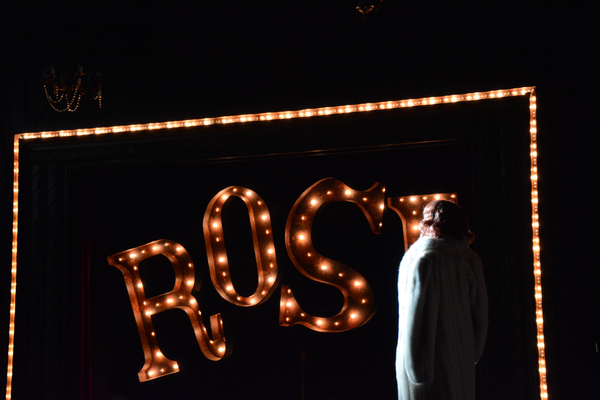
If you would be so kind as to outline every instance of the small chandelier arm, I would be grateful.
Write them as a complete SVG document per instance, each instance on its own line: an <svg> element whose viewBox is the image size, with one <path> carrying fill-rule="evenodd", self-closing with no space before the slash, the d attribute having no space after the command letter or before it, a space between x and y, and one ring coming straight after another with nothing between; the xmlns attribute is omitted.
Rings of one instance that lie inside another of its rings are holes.
<svg viewBox="0 0 600 400"><path fill-rule="evenodd" d="M50 105L55 111L60 112L68 111L73 112L77 110L82 96L90 94L94 95L93 100L97 100L100 108L102 99L102 82L99 70L94 77L89 74L84 73L80 63L71 77L65 74L60 75L56 74L55 67L52 65L49 70L44 70L42 79L45 95ZM62 108L63 100L66 105Z"/></svg>

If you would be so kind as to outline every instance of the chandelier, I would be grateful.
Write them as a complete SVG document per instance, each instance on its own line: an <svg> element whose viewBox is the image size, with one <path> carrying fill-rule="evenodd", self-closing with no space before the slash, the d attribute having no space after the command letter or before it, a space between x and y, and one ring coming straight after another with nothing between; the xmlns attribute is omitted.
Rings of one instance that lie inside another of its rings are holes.
<svg viewBox="0 0 600 400"><path fill-rule="evenodd" d="M356 3L356 7L357 11L363 14L363 18L367 20L369 13L376 11L381 7L383 0L357 0Z"/></svg>
<svg viewBox="0 0 600 400"><path fill-rule="evenodd" d="M53 64L48 70L44 70L42 80L46 97L50 105L55 111L60 112L68 111L73 112L77 110L82 96L89 95L94 95L93 99L97 100L100 108L102 97L100 72L98 71L93 75L84 73L80 63L72 74L57 74Z"/></svg>

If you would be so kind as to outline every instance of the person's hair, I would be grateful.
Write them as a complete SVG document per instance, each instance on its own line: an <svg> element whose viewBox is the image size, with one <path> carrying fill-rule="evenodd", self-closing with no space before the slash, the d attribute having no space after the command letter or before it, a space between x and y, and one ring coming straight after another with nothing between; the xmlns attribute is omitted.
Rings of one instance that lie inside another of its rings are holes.
<svg viewBox="0 0 600 400"><path fill-rule="evenodd" d="M465 236L469 239L469 243L473 243L474 235L471 231L469 225L468 220L463 211L459 206L449 201L439 200L427 204L423 210L423 217L419 226L422 237L430 237L441 238L447 236L460 240Z"/></svg>

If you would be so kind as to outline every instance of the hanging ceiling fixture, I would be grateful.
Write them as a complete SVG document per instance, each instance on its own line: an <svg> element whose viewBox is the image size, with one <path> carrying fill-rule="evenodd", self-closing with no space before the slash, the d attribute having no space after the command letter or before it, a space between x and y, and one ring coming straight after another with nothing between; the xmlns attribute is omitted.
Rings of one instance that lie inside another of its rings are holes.
<svg viewBox="0 0 600 400"><path fill-rule="evenodd" d="M99 70L93 75L84 73L81 64L78 64L76 70L71 74L57 74L53 64L48 70L44 70L42 80L46 97L50 105L55 111L60 112L68 111L73 112L77 110L82 96L87 95L94 95L93 100L98 100L99 108L101 108L102 93L101 92L101 79ZM61 108L64 100L65 107Z"/></svg>
<svg viewBox="0 0 600 400"><path fill-rule="evenodd" d="M381 7L383 0L357 0L356 3L356 9L362 14L364 19L367 19L369 14L372 12L376 11Z"/></svg>

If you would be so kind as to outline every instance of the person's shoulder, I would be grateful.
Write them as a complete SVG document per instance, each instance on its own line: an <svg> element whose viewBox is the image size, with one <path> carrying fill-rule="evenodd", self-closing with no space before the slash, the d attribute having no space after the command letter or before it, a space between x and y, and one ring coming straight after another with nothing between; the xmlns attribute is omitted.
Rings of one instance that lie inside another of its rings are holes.
<svg viewBox="0 0 600 400"><path fill-rule="evenodd" d="M431 257L438 253L444 245L439 238L425 237L420 237L411 247L409 250L414 256L419 258L426 257Z"/></svg>
<svg viewBox="0 0 600 400"><path fill-rule="evenodd" d="M440 244L440 240L439 238L427 237L421 237L412 245L416 248L414 249L423 250L438 247Z"/></svg>

